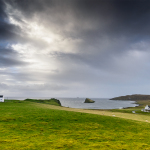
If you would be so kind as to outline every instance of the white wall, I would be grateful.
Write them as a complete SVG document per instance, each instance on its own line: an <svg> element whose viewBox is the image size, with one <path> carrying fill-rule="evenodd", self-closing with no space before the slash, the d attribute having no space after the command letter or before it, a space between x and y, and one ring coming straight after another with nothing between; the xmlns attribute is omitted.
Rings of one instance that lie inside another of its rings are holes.
<svg viewBox="0 0 150 150"><path fill-rule="evenodd" d="M2 97L0 97L0 102L4 102L4 96Z"/></svg>

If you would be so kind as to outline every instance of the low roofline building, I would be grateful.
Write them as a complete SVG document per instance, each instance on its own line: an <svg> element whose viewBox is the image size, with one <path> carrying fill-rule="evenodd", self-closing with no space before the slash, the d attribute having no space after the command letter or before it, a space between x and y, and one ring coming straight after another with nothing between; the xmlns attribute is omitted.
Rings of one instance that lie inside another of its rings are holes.
<svg viewBox="0 0 150 150"><path fill-rule="evenodd" d="M150 106L146 105L144 110L143 108L141 111L146 112L150 112Z"/></svg>
<svg viewBox="0 0 150 150"><path fill-rule="evenodd" d="M2 95L0 95L0 102L4 102L4 96Z"/></svg>

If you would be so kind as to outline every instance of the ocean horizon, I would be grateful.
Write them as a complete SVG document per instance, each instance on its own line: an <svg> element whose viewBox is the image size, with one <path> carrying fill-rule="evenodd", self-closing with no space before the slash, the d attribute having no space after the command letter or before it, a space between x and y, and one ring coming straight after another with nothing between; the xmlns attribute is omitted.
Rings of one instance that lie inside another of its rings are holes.
<svg viewBox="0 0 150 150"><path fill-rule="evenodd" d="M54 98L58 99L63 107L77 108L88 109L120 109L130 107L135 107L139 105L134 103L136 102L134 101L117 100L108 100L111 98L89 98L95 101L95 103L84 103L85 99L85 98L81 97L83 98L75 97L77 98L61 97L56 97ZM50 99L54 97L5 97L5 100L24 100L28 98L33 99Z"/></svg>

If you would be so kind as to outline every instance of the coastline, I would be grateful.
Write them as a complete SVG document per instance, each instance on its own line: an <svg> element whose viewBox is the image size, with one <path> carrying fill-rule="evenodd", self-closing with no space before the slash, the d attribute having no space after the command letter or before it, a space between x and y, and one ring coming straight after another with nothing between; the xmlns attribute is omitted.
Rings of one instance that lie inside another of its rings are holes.
<svg viewBox="0 0 150 150"><path fill-rule="evenodd" d="M96 109L94 110L98 109L102 110L102 109L106 110L113 109L121 109L131 107L136 107L137 103L136 105L135 101L126 101L120 100L122 101L115 100L111 100L104 98L90 98L96 102L94 103L84 103L85 99L86 98L58 98L56 99L60 100L62 106L65 107L75 108L86 109ZM12 98L8 99L8 100L12 99L10 100L20 100L22 101L26 99L25 97L23 98L20 97L16 98L10 97ZM42 100L46 100L51 99L47 97L43 98L39 97L38 98L34 98L35 101L35 99Z"/></svg>

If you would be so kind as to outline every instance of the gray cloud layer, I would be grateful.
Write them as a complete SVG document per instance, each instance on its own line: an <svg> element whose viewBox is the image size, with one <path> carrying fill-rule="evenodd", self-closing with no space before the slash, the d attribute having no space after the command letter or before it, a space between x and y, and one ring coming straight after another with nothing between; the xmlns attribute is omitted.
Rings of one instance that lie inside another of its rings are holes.
<svg viewBox="0 0 150 150"><path fill-rule="evenodd" d="M149 94L149 72L150 40L149 36L150 30L150 23L149 19L150 15L150 2L146 0L66 0L20 0L0 0L0 59L1 85L3 92L9 95L24 95L29 93L28 87L30 86L30 96L34 96L37 91L39 96L43 94L47 96L51 95L56 96L75 96L108 97L126 94L142 93ZM15 86L17 90L13 90Z"/></svg>

